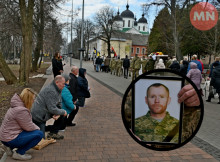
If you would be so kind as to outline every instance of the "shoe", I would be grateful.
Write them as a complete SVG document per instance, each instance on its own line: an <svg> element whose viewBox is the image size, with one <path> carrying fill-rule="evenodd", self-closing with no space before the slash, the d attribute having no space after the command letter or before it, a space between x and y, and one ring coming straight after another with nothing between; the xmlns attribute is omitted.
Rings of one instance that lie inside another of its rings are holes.
<svg viewBox="0 0 220 162"><path fill-rule="evenodd" d="M12 158L18 160L29 160L33 157L29 154L26 154L22 155L18 153L15 151L13 151L13 153Z"/></svg>
<svg viewBox="0 0 220 162"><path fill-rule="evenodd" d="M77 124L75 123L70 123L66 124L66 126L75 126Z"/></svg>
<svg viewBox="0 0 220 162"><path fill-rule="evenodd" d="M54 139L61 140L59 139L64 139L64 136L63 135L59 135L57 132L57 134L53 133L48 133L47 138L49 139L53 138Z"/></svg>
<svg viewBox="0 0 220 162"><path fill-rule="evenodd" d="M5 151L8 156L12 156L13 153L10 147L8 147L3 144L2 147L4 151Z"/></svg>
<svg viewBox="0 0 220 162"><path fill-rule="evenodd" d="M206 100L206 102L211 102L211 100Z"/></svg>

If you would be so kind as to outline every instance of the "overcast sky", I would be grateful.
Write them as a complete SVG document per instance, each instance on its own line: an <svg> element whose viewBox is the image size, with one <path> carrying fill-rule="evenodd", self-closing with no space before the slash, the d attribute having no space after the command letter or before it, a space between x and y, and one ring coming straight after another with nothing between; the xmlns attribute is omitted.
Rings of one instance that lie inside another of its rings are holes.
<svg viewBox="0 0 220 162"><path fill-rule="evenodd" d="M108 5L112 6L115 10L116 11L118 10L118 6L121 14L125 9L126 11L127 0L84 0L85 5L84 12L84 18L87 19L93 20L93 18L96 12L97 12L104 6ZM70 22L70 16L68 19L68 15L72 14L71 13L72 4L72 0L68 0L63 4L58 5L63 9L57 11L55 15L60 21L61 23L69 22ZM140 19L143 13L142 4L143 4L150 1L148 0L128 0L129 8L136 16L137 17L137 21ZM159 9L153 8L149 11L150 15L145 15L146 20L147 18L149 28L152 28L154 18L158 13ZM82 9L82 0L73 0L73 7L75 11L78 8ZM74 19L81 19L82 17L82 10L80 10L78 16L75 16ZM64 34L66 35L65 31ZM71 38L67 39L70 40L70 39Z"/></svg>

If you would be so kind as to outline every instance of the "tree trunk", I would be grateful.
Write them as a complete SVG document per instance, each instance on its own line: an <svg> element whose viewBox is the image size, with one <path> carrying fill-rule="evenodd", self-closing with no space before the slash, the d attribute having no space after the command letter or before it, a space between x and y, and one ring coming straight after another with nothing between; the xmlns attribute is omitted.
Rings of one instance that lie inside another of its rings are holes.
<svg viewBox="0 0 220 162"><path fill-rule="evenodd" d="M8 66L3 57L2 53L0 51L0 71L5 80L5 81L9 86L9 84L13 84L17 82L17 78L16 77Z"/></svg>
<svg viewBox="0 0 220 162"><path fill-rule="evenodd" d="M19 0L19 4L21 17L22 38L23 38L22 47L21 60L20 65L19 78L19 82L22 83L28 83L29 81L30 66L32 53L32 37L33 19L33 14L34 2L33 0L29 0L28 3L28 7L26 7L26 1L24 0Z"/></svg>
<svg viewBox="0 0 220 162"><path fill-rule="evenodd" d="M111 47L109 46L111 46L110 42L110 38L109 38L107 43L108 47L108 56L111 57Z"/></svg>
<svg viewBox="0 0 220 162"><path fill-rule="evenodd" d="M43 41L44 25L44 7L43 9L44 4L44 0L40 0L40 11L38 12L37 19L36 30L37 28L37 43L36 47L34 51L34 60L32 65L32 69L33 71L37 71L38 68L37 65L40 55L40 51L44 52L43 51ZM40 64L39 62L39 66L40 68Z"/></svg>

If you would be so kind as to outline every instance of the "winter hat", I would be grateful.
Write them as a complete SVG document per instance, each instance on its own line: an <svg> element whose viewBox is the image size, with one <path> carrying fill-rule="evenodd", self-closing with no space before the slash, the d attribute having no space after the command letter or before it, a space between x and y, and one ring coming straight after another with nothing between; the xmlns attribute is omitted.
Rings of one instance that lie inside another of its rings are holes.
<svg viewBox="0 0 220 162"><path fill-rule="evenodd" d="M68 82L66 81L70 80L70 76L66 74L62 74L62 78L63 76L65 78L65 82Z"/></svg>

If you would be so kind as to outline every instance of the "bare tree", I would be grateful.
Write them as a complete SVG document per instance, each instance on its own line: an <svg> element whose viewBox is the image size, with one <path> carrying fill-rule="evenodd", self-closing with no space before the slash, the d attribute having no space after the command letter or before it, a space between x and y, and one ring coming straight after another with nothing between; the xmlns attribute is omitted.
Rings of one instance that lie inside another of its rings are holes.
<svg viewBox="0 0 220 162"><path fill-rule="evenodd" d="M181 55L180 46L181 37L180 32L178 29L178 24L184 16L182 15L183 11L190 2L190 0L160 0L162 1L157 1L144 4L145 10L146 13L150 7L153 6L164 6L168 8L169 9L172 20L172 25L173 23L172 30L173 39L174 47L174 53L178 60L182 59L183 56Z"/></svg>
<svg viewBox="0 0 220 162"><path fill-rule="evenodd" d="M109 58L111 55L111 46L110 42L112 35L112 34L114 30L114 10L109 6L105 6L98 12L96 14L94 19L96 23L98 29L98 33L100 33L97 38L102 40L103 41L107 43L107 49Z"/></svg>

